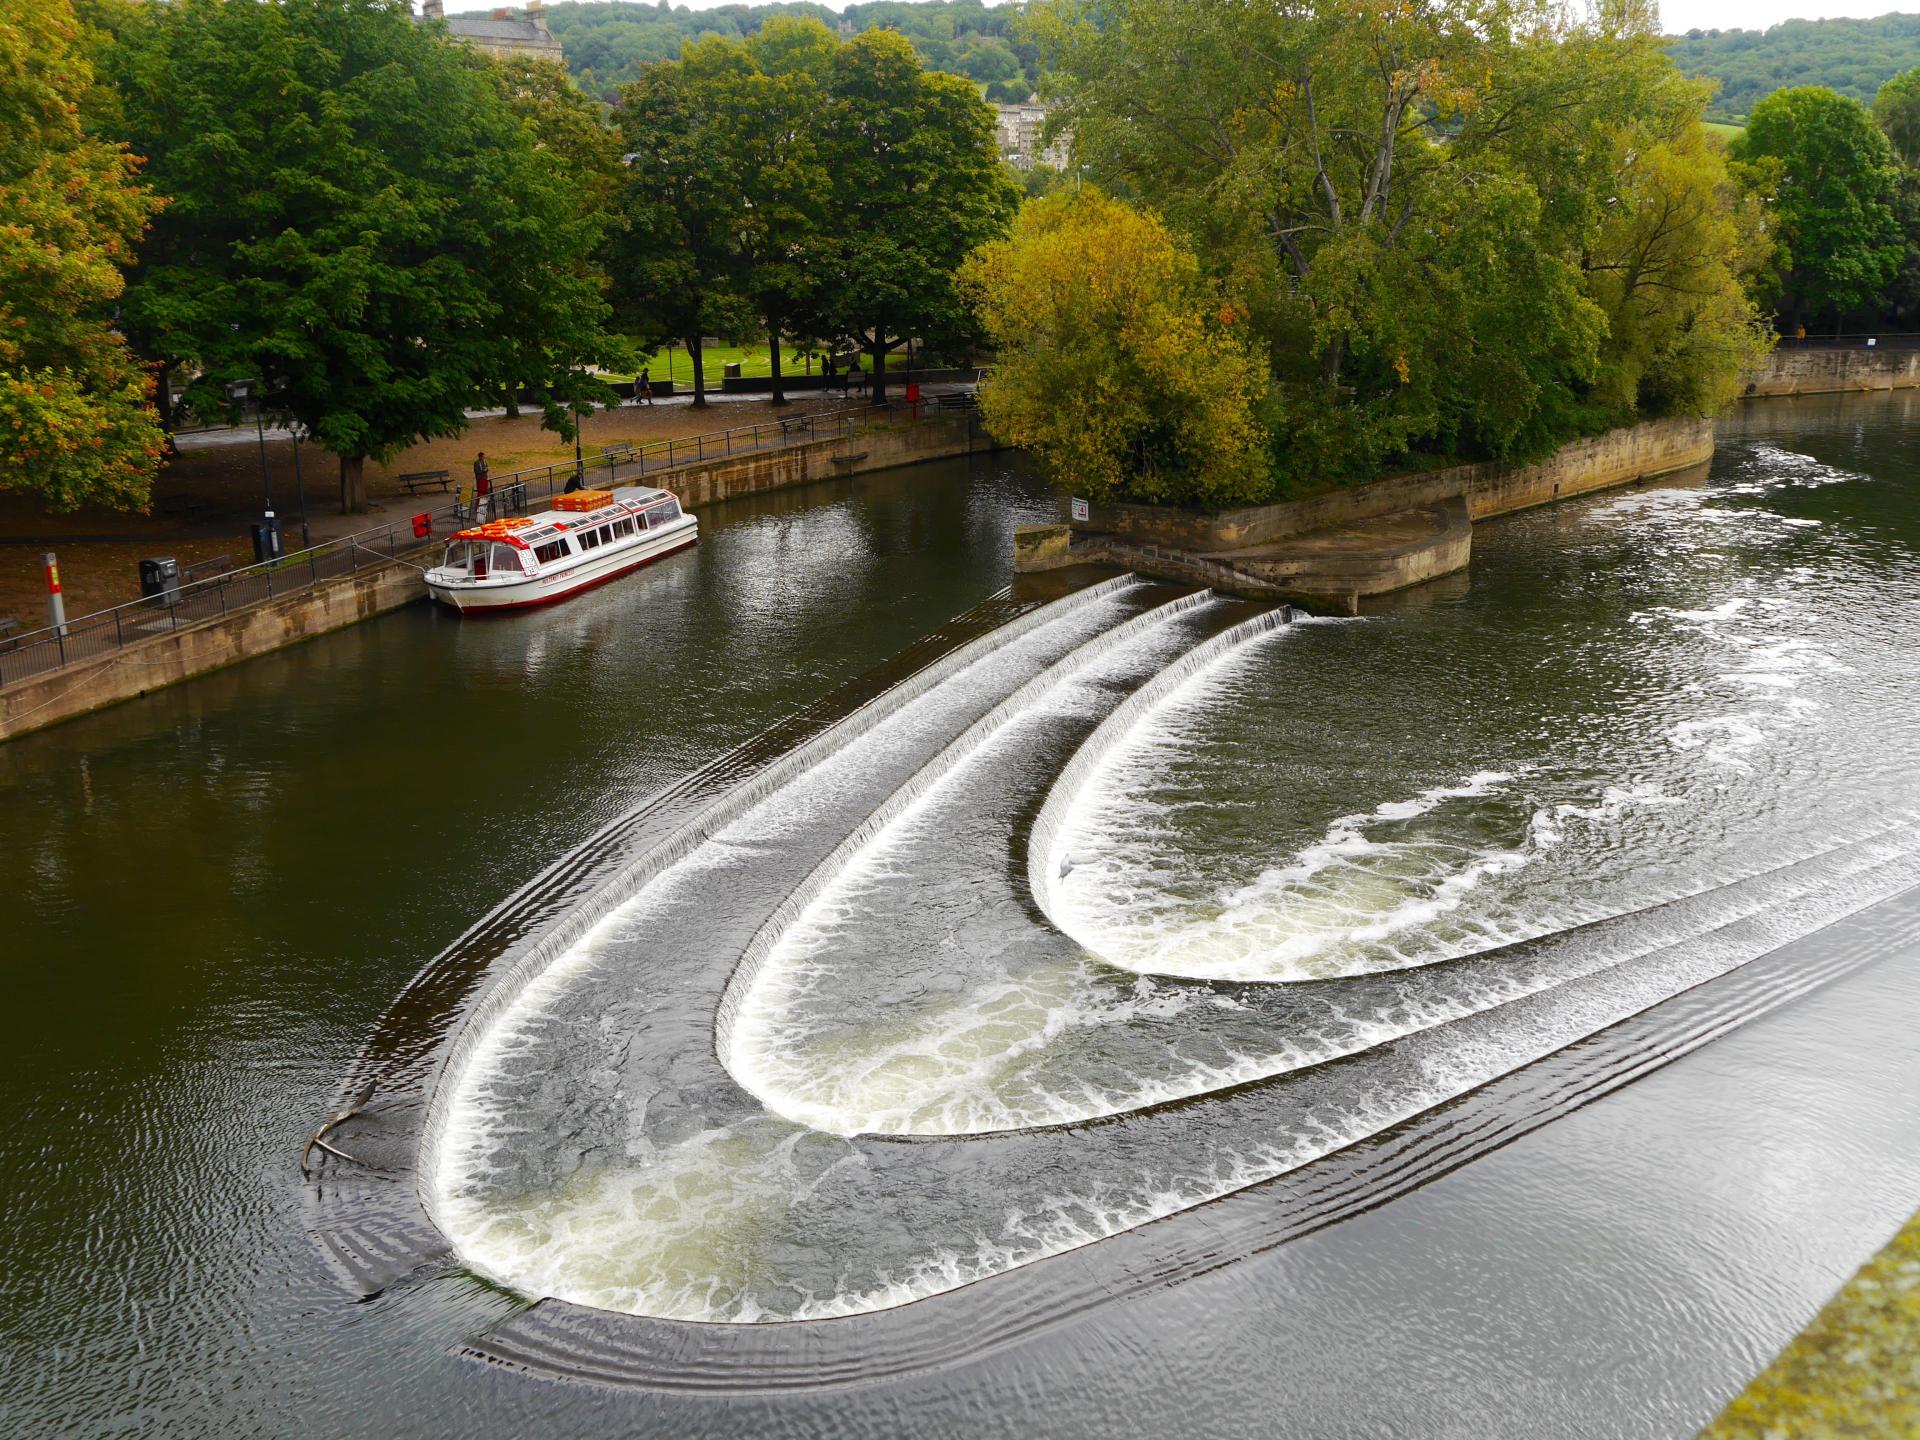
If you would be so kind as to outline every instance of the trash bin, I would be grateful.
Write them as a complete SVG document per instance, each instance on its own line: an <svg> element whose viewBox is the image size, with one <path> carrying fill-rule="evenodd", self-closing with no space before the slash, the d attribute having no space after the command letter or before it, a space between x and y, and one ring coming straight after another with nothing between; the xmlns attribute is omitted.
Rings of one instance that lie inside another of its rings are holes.
<svg viewBox="0 0 1920 1440"><path fill-rule="evenodd" d="M742 362L725 362L723 366L723 379L740 379L742 375Z"/></svg>
<svg viewBox="0 0 1920 1440"><path fill-rule="evenodd" d="M279 523L273 511L267 511L263 522L252 524L251 530L255 563L262 563L279 558L283 552Z"/></svg>
<svg viewBox="0 0 1920 1440"><path fill-rule="evenodd" d="M177 559L163 556L144 559L139 562L140 585L143 598L158 600L167 605L177 605L180 600L181 579Z"/></svg>

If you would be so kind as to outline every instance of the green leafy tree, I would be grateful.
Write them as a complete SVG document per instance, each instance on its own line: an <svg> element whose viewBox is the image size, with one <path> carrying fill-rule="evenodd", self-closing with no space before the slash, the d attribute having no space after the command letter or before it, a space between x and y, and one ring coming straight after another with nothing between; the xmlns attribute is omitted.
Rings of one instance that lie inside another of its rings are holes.
<svg viewBox="0 0 1920 1440"><path fill-rule="evenodd" d="M1064 486L1089 497L1219 506L1262 499L1273 490L1258 412L1267 391L1266 360L1237 310L1202 273L1198 261L1157 219L1090 188L1027 203L1008 237L977 249L962 271L962 282L999 354L996 370L981 394L982 414L991 434L1040 455Z"/></svg>
<svg viewBox="0 0 1920 1440"><path fill-rule="evenodd" d="M383 0L182 0L123 36L112 52L128 130L154 185L172 200L155 226L125 308L129 327L152 354L197 365L202 397L215 399L224 380L259 375L287 413L340 459L342 508L365 509L364 461L387 459L421 438L459 433L468 405L519 379L547 393L549 417L563 433L587 368L623 358L589 259L599 236L559 166L537 154L535 132L509 107L491 61L412 22L406 7Z"/></svg>
<svg viewBox="0 0 1920 1440"><path fill-rule="evenodd" d="M676 340L685 345L692 361L695 407L707 405L702 357L704 337L737 326L745 305L734 284L732 230L738 211L738 188L728 166L718 163L720 119L713 102L717 71L743 72L749 64L743 53L716 41L711 51L695 46L692 62L655 62L622 90L617 118L627 156L627 178L619 195L619 230L613 245L614 288L621 316L647 341Z"/></svg>
<svg viewBox="0 0 1920 1440"><path fill-rule="evenodd" d="M833 62L823 123L825 152L834 187L831 201L835 233L822 290L822 309L872 357L876 400L884 397L886 355L910 337L947 338L963 334L968 319L954 284L955 271L973 248L1003 232L1021 196L1017 185L998 156L994 118L971 84L956 76L926 71L906 39L887 31L868 31L841 46Z"/></svg>
<svg viewBox="0 0 1920 1440"><path fill-rule="evenodd" d="M1783 321L1792 327L1830 316L1837 329L1848 315L1879 306L1901 268L1904 246L1894 211L1899 176L1892 147L1860 102L1818 86L1780 90L1756 105L1732 153L1767 181L1766 199L1779 240Z"/></svg>
<svg viewBox="0 0 1920 1440"><path fill-rule="evenodd" d="M607 288L601 250L625 175L619 136L602 116L602 107L575 85L561 65L550 60L516 56L498 61L489 69L506 103L528 134L538 166L550 168L550 177L574 203L574 218L553 257L555 264L571 259L575 279L601 293ZM548 297L521 288L503 288L500 334L509 346L525 346L525 353L512 358L501 389L509 415L517 413L521 387L531 385L543 411L543 425L571 441L582 406L615 404L615 391L591 371L594 364L615 358L615 343L594 331L582 337L567 331L556 332L544 322ZM635 362L629 354L617 362L623 370Z"/></svg>
<svg viewBox="0 0 1920 1440"><path fill-rule="evenodd" d="M124 147L84 133L79 116L92 91L92 70L81 46L81 29L67 0L0 0L0 487L27 490L61 511L91 503L136 509L146 504L163 440L150 402L151 380L112 326L112 307L123 291L124 273L157 202L137 180L137 164Z"/></svg>
<svg viewBox="0 0 1920 1440"><path fill-rule="evenodd" d="M1920 163L1920 66L1897 74L1880 87L1873 100L1872 115L1902 162L1910 167Z"/></svg>
<svg viewBox="0 0 1920 1440"><path fill-rule="evenodd" d="M1034 8L1032 30L1046 52L1058 111L1091 178L1152 203L1247 311L1273 363L1272 458L1282 480L1372 475L1416 452L1530 459L1641 404L1709 405L1750 345L1749 313L1724 272L1690 271L1683 283L1704 293L1682 301L1675 265L1621 284L1635 242L1622 207L1649 218L1661 192L1685 203L1650 232L1662 254L1676 235L1720 234L1706 219L1738 203L1702 147L1696 89L1681 99L1643 8L1621 4L1577 25L1545 0L1428 1L1377 7L1313 0L1285 7L1222 7L1203 0L1051 0ZM1629 206L1621 171L1635 140L1665 147L1665 159L1627 167L1647 202ZM1693 325L1710 329L1693 348L1667 342ZM1687 365L1714 369L1682 382Z"/></svg>

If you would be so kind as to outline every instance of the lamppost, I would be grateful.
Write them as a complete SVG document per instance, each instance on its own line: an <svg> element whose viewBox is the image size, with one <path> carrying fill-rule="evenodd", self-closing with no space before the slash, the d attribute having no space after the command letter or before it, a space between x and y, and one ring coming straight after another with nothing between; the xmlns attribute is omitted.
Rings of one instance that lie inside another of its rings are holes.
<svg viewBox="0 0 1920 1440"><path fill-rule="evenodd" d="M293 417L290 408L286 415L286 423L293 440L293 452L303 549L308 549L312 547L301 463L302 428ZM272 393L276 398L285 399L290 384L285 376L276 379L271 387Z"/></svg>
<svg viewBox="0 0 1920 1440"><path fill-rule="evenodd" d="M263 406L256 404L255 409L259 446L260 464L263 487L263 503L266 510L271 513L272 504L270 493L267 454L264 433ZM254 379L241 379L228 382L225 388L227 398L230 404L240 404L255 396L259 382Z"/></svg>
<svg viewBox="0 0 1920 1440"><path fill-rule="evenodd" d="M269 472L265 439L263 405L256 402L255 409L263 490L263 503L265 527L265 554L258 557L264 560L277 558L280 552L278 528L271 501ZM258 395L260 384L259 380L250 378L231 381L224 387L229 404L239 404L250 398L261 399Z"/></svg>

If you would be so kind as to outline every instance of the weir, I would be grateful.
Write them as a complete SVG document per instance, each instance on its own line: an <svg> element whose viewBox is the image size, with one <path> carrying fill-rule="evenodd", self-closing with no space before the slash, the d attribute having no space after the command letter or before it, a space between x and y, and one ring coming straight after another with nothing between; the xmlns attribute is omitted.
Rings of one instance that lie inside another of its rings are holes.
<svg viewBox="0 0 1920 1440"><path fill-rule="evenodd" d="M1835 805L1824 790L1828 762L1905 703L1898 686L1834 688L1899 630L1899 580L1833 595L1807 589L1823 538L1745 479L1728 495L1677 489L1594 503L1534 534L1590 557L1593 534L1706 548L1626 609L1593 609L1580 631L1585 667L1634 702L1606 732L1570 719L1558 689L1517 726L1528 743L1489 747L1474 694L1515 694L1501 651L1425 654L1443 608L1299 625L1291 613L1120 578L971 639L599 870L591 891L504 961L440 1067L418 1166L428 1208L464 1263L539 1304L475 1345L476 1355L574 1377L668 1388L779 1388L900 1374L1046 1332L1106 1296L1219 1264L1215 1225L1255 1248L1379 1202L1909 938L1920 850L1908 788ZM1343 700L1359 656L1402 677L1422 703L1348 753L1370 718ZM1840 953L1818 938L1889 914L1888 936Z"/></svg>

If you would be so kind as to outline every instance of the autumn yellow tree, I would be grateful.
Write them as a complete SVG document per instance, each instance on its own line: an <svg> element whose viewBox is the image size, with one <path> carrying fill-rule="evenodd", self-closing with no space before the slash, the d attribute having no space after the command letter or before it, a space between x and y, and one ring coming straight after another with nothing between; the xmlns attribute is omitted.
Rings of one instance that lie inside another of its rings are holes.
<svg viewBox="0 0 1920 1440"><path fill-rule="evenodd" d="M79 117L93 80L70 0L0 0L0 487L31 490L59 510L91 502L134 509L145 505L163 441L150 401L151 379L111 324L109 308L123 292L123 275L157 203L137 181L135 161L123 147L85 134Z"/></svg>
<svg viewBox="0 0 1920 1440"><path fill-rule="evenodd" d="M980 400L985 425L1002 442L1032 450L1078 495L1214 507L1262 499L1273 489L1265 429L1258 414L1267 394L1267 358L1248 332L1244 315L1205 278L1194 253L1178 244L1160 219L1091 188L1028 202L1008 236L974 252L960 280L999 356Z"/></svg>

